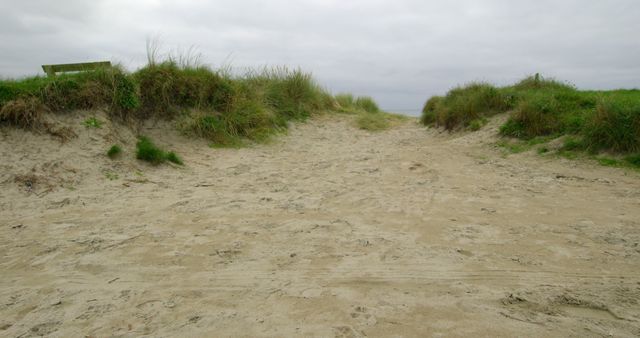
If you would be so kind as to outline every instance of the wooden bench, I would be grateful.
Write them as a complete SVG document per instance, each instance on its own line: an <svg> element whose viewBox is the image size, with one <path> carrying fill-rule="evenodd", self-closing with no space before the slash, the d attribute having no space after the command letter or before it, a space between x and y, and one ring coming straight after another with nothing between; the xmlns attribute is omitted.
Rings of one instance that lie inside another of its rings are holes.
<svg viewBox="0 0 640 338"><path fill-rule="evenodd" d="M89 71L104 68L111 68L111 62L107 61L99 61L101 62L78 63L64 64L46 65L42 65L42 68L46 74L50 77L55 77L56 73L63 72Z"/></svg>

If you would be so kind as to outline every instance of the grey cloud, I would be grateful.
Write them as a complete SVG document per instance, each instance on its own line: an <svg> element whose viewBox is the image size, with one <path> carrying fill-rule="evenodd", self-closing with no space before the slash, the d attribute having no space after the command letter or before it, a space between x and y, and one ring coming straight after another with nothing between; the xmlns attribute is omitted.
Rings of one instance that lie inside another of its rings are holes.
<svg viewBox="0 0 640 338"><path fill-rule="evenodd" d="M145 39L159 35L167 48L198 46L206 63L217 67L228 61L239 69L269 65L287 65L311 71L322 84L335 92L346 91L373 96L387 109L418 109L430 95L441 94L453 86L474 80L483 80L505 84L535 72L570 81L583 88L637 87L640 76L640 39L636 36L640 29L640 4L635 0L567 0L549 1L462 0L446 1L316 0L294 1L277 0L205 1L121 0L77 1L16 1L0 0L0 36L2 48L0 76L19 76L38 73L40 64L106 59L117 61L132 69L145 63Z"/></svg>

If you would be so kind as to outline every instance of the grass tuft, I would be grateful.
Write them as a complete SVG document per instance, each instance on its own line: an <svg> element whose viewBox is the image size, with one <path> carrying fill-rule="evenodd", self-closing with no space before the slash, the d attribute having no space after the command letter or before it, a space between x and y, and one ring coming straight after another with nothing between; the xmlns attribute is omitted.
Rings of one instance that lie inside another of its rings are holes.
<svg viewBox="0 0 640 338"><path fill-rule="evenodd" d="M166 152L158 147L147 137L141 136L138 141L136 145L137 148L136 157L141 160L146 161L154 165L160 164L166 161L169 161L176 164L183 165L182 160L173 152Z"/></svg>
<svg viewBox="0 0 640 338"><path fill-rule="evenodd" d="M183 161L182 160L178 155L173 152L168 152L166 156L166 159L170 162L180 165L184 165Z"/></svg>
<svg viewBox="0 0 640 338"><path fill-rule="evenodd" d="M355 99L353 95L349 93L340 93L335 96L335 99L340 108L341 111L346 112L350 112L354 110L355 106Z"/></svg>
<svg viewBox="0 0 640 338"><path fill-rule="evenodd" d="M6 102L0 109L0 122L5 122L26 129L37 130L43 127L43 114L47 112L48 108L41 103L36 97L22 97Z"/></svg>
<svg viewBox="0 0 640 338"><path fill-rule="evenodd" d="M112 159L116 158L117 157L122 153L122 149L119 145L115 144L107 151L107 156Z"/></svg>
<svg viewBox="0 0 640 338"><path fill-rule="evenodd" d="M468 126L470 130L474 131L478 131L488 123L488 121L486 118L482 117L471 121L470 121Z"/></svg>
<svg viewBox="0 0 640 338"><path fill-rule="evenodd" d="M356 107L369 113L376 113L380 112L380 108L374 100L374 99L370 97L365 96L363 97L358 97L355 101L355 103L354 103Z"/></svg>
<svg viewBox="0 0 640 338"><path fill-rule="evenodd" d="M86 128L94 128L98 129L102 128L102 122L95 117L91 117L86 119L85 120L83 123Z"/></svg>
<svg viewBox="0 0 640 338"><path fill-rule="evenodd" d="M625 159L624 160L632 166L640 168L640 153L632 155L625 157Z"/></svg>
<svg viewBox="0 0 640 338"><path fill-rule="evenodd" d="M137 149L136 157L141 160L149 162L156 165L161 163L166 160L166 155L164 151L159 148L148 138L144 136L141 136L138 141L136 145Z"/></svg>

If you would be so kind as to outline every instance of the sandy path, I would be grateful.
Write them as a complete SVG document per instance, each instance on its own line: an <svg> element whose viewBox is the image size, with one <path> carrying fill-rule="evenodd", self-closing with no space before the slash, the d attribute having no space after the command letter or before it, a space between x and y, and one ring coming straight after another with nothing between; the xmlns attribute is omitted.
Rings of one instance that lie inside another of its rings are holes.
<svg viewBox="0 0 640 338"><path fill-rule="evenodd" d="M640 174L524 153L503 158L491 144L494 127L478 133L452 136L419 127L414 121L378 135L354 129L346 120L320 119L293 127L289 134L271 144L242 149L217 149L154 129L145 132L181 154L188 165L184 170L168 166L153 168L129 159L112 162L100 155L116 139L132 141L131 135L115 135L112 130L89 131L79 127L79 138L63 146L47 137L5 129L1 130L0 244L0 336L105 337L321 336L326 337L508 336L640 336ZM14 182L15 175L29 173L47 178L47 183Z"/></svg>

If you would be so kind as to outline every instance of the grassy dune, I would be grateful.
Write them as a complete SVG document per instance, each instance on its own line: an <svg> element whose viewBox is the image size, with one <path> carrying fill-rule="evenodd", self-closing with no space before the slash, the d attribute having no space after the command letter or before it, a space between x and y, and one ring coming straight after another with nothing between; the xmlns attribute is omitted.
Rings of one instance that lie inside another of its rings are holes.
<svg viewBox="0 0 640 338"><path fill-rule="evenodd" d="M179 130L185 134L208 139L216 146L238 146L248 140L260 142L286 129L289 121L300 120L325 112L348 112L357 114L358 124L362 129L373 130L387 129L390 125L391 115L381 112L374 100L367 97L343 100L346 96L334 97L317 83L310 74L282 67L267 68L240 76L234 76L225 72L169 59L163 62L150 61L148 65L132 73L118 67L87 72L61 75L51 78L38 76L16 80L0 80L0 123L10 124L33 130L47 131L51 124L47 122L47 116L75 110L105 109L113 119L133 122L151 118L174 120Z"/></svg>
<svg viewBox="0 0 640 338"><path fill-rule="evenodd" d="M500 129L501 135L520 139L529 144L565 136L565 145L560 153L571 156L574 152L584 152L595 156L601 153L611 154L615 157L603 162L640 166L640 90L588 91L580 91L571 85L551 79L545 79L536 75L525 79L514 85L499 88L487 83L474 83L452 89L444 96L436 96L429 99L424 106L421 120L423 124L443 127L449 130L460 129L479 129L487 117L500 113L509 112L509 119Z"/></svg>

